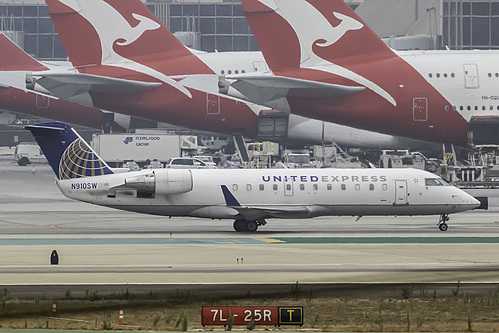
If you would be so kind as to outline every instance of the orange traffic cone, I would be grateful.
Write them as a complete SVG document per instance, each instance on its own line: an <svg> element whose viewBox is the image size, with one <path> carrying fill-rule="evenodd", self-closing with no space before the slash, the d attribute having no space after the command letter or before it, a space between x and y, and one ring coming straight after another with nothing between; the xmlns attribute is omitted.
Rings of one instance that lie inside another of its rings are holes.
<svg viewBox="0 0 499 333"><path fill-rule="evenodd" d="M119 316L119 324L122 325L124 324L124 318L123 309L120 309Z"/></svg>
<svg viewBox="0 0 499 333"><path fill-rule="evenodd" d="M34 175L36 173L34 164L32 167L32 174Z"/></svg>

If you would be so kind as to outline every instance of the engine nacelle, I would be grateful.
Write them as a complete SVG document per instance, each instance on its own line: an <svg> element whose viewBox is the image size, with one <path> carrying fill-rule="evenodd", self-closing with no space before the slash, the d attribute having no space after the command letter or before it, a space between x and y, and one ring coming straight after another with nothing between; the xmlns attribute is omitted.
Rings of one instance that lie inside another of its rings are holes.
<svg viewBox="0 0 499 333"><path fill-rule="evenodd" d="M153 171L155 175L156 181L156 195L167 194L176 194L188 192L193 189L193 184L191 171L187 169L157 169Z"/></svg>
<svg viewBox="0 0 499 333"><path fill-rule="evenodd" d="M125 179L125 186L142 191L150 192L156 195L167 195L183 193L191 191L193 187L192 176L190 170L160 169L152 170L148 173L130 177Z"/></svg>

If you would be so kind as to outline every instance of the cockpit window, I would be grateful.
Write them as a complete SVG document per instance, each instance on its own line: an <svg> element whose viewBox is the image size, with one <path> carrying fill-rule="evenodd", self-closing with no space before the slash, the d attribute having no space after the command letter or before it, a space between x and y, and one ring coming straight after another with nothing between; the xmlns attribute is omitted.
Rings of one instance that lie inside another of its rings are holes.
<svg viewBox="0 0 499 333"><path fill-rule="evenodd" d="M425 185L428 186L449 186L449 185L446 181L441 178L429 178L425 179Z"/></svg>

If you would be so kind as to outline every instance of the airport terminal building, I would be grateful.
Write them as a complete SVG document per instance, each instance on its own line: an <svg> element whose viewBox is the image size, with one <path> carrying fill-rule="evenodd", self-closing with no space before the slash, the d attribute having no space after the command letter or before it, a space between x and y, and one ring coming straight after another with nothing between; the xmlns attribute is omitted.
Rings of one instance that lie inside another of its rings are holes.
<svg viewBox="0 0 499 333"><path fill-rule="evenodd" d="M398 49L480 49L499 48L499 0L346 0L368 24L392 47ZM146 4L165 25L185 44L191 47L205 51L241 51L258 50L258 46L244 17L244 10L239 0L147 0ZM6 33L30 54L41 60L66 60L66 54L50 18L48 9L43 0L0 0L0 30Z"/></svg>

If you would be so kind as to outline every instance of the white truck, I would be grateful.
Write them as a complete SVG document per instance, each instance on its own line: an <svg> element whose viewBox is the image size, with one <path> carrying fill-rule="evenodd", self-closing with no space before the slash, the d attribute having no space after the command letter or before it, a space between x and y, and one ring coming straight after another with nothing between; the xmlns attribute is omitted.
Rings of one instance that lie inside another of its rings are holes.
<svg viewBox="0 0 499 333"><path fill-rule="evenodd" d="M198 146L197 140L197 136L187 135L157 134L151 134L94 134L92 138L92 147L106 162L115 167L120 167L126 162L133 161L143 166L154 160L164 163L171 158L175 157L192 155L196 154Z"/></svg>
<svg viewBox="0 0 499 333"><path fill-rule="evenodd" d="M21 143L16 146L15 153L15 159L19 166L25 166L32 163L48 163L46 158L39 146L35 143L30 142Z"/></svg>

